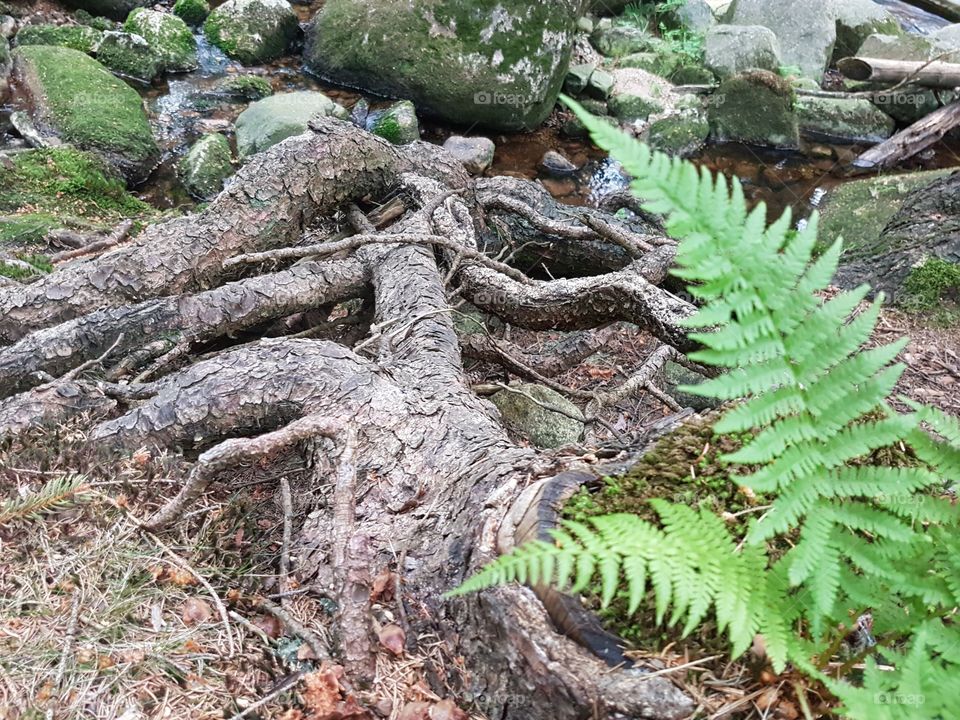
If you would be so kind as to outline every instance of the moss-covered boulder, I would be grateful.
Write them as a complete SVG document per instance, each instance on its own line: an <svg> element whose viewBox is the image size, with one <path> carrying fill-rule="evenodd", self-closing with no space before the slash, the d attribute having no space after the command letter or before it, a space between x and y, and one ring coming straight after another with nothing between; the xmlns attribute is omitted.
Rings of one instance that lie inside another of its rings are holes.
<svg viewBox="0 0 960 720"><path fill-rule="evenodd" d="M826 142L840 144L863 144L878 143L890 137L895 132L895 120L865 98L826 98L806 96L798 96L796 106L800 129L803 135L819 142Z"/></svg>
<svg viewBox="0 0 960 720"><path fill-rule="evenodd" d="M14 74L21 89L18 100L38 128L80 148L94 152L122 174L130 184L136 184L146 179L158 161L160 153L149 124L139 94L95 60L76 50L49 46L24 46L13 51Z"/></svg>
<svg viewBox="0 0 960 720"><path fill-rule="evenodd" d="M210 12L210 6L207 0L176 0L172 12L190 26L201 26Z"/></svg>
<svg viewBox="0 0 960 720"><path fill-rule="evenodd" d="M909 34L903 35L891 35L879 33L873 33L865 39L855 54L859 56L883 59L917 61L924 62L940 55L948 49L938 44L934 37ZM957 59L944 58L951 62Z"/></svg>
<svg viewBox="0 0 960 720"><path fill-rule="evenodd" d="M285 53L299 32L299 22L287 0L228 0L211 12L204 24L204 31L209 41L230 56L246 65L255 65L277 58Z"/></svg>
<svg viewBox="0 0 960 720"><path fill-rule="evenodd" d="M187 72L198 68L197 45L192 33L183 20L175 15L146 9L137 9L130 14L124 25L125 31L142 36L158 56L163 70L167 72Z"/></svg>
<svg viewBox="0 0 960 720"><path fill-rule="evenodd" d="M512 432L528 440L534 445L541 448L556 448L578 442L584 430L583 415L577 406L555 391L542 385L532 384L521 384L512 389L516 391L502 390L491 397L491 401L499 409L505 426ZM559 413L542 405L562 410L565 414ZM576 419L567 416L572 414Z"/></svg>
<svg viewBox="0 0 960 720"><path fill-rule="evenodd" d="M707 32L704 44L704 63L717 77L724 79L741 72L752 69L760 69L777 72L781 65L779 42L772 31L762 26L746 26L716 25Z"/></svg>
<svg viewBox="0 0 960 720"><path fill-rule="evenodd" d="M822 246L829 246L839 237L843 237L846 259L850 261L866 261L883 251L880 240L883 230L900 209L911 192L928 186L950 172L949 169L889 175L846 182L829 192L822 206L817 239Z"/></svg>
<svg viewBox="0 0 960 720"><path fill-rule="evenodd" d="M647 140L650 146L667 154L680 157L689 157L700 151L705 145L710 133L709 123L704 113L695 111L685 111L654 121L649 127Z"/></svg>
<svg viewBox="0 0 960 720"><path fill-rule="evenodd" d="M273 89L270 83L266 78L255 75L235 75L226 77L217 83L215 87L215 93L237 100L250 101L260 100L273 94Z"/></svg>
<svg viewBox="0 0 960 720"><path fill-rule="evenodd" d="M647 96L624 93L616 93L610 97L607 103L609 114L622 121L632 122L638 120L646 120L651 115L661 113L664 109L662 103Z"/></svg>
<svg viewBox="0 0 960 720"><path fill-rule="evenodd" d="M832 58L834 62L843 58L855 55L866 39L872 34L882 34L890 36L899 36L904 34L897 19L873 0L834 0L837 37Z"/></svg>
<svg viewBox="0 0 960 720"><path fill-rule="evenodd" d="M255 153L260 152L289 137L300 134L306 130L310 120L317 115L326 116L330 115L344 119L349 117L349 112L321 92L307 91L296 92L273 95L253 103L238 117L235 124L238 155L243 159Z"/></svg>
<svg viewBox="0 0 960 720"><path fill-rule="evenodd" d="M327 79L383 95L410 99L421 112L439 116L455 123L483 125L505 130L529 130L538 126L552 110L566 73L576 31L576 23L582 3L578 0L556 0L546 3L512 0L478 3L471 0L380 0L374 4L364 0L327 0L308 30L305 60L309 70Z"/></svg>
<svg viewBox="0 0 960 720"><path fill-rule="evenodd" d="M103 16L95 16L83 9L79 9L73 13L74 20L79 24L93 28L102 32L116 29L117 23Z"/></svg>
<svg viewBox="0 0 960 720"><path fill-rule="evenodd" d="M889 299L901 301L904 284L914 269L933 259L955 264L960 263L960 174L945 170L860 180L846 184L831 193L824 208L819 234L823 244L842 234L845 240L845 250L842 265L837 277L837 284L847 287L869 282L875 289L884 291Z"/></svg>
<svg viewBox="0 0 960 720"><path fill-rule="evenodd" d="M373 112L368 115L366 124L369 131L388 140L394 144L403 145L420 139L419 125L414 104L409 101L400 101L381 111Z"/></svg>
<svg viewBox="0 0 960 720"><path fill-rule="evenodd" d="M225 181L233 172L232 157L228 140L223 134L211 133L201 137L181 160L178 166L178 173L184 186L194 196L202 200L208 200L217 195L222 189Z"/></svg>
<svg viewBox="0 0 960 720"><path fill-rule="evenodd" d="M151 81L162 72L161 60L147 41L141 36L129 32L107 31L103 36L97 55L97 60L112 71L119 74L147 82Z"/></svg>
<svg viewBox="0 0 960 720"><path fill-rule="evenodd" d="M96 51L102 39L102 32L84 25L68 25L36 24L22 26L15 37L15 41L18 46L35 45L47 45L65 47L90 54Z"/></svg>
<svg viewBox="0 0 960 720"><path fill-rule="evenodd" d="M712 134L717 141L724 142L728 141L781 148L795 149L799 147L799 127L795 107L795 93L790 83L776 75L767 71L753 70L732 77L724 81L710 100L708 114Z"/></svg>
<svg viewBox="0 0 960 720"><path fill-rule="evenodd" d="M94 15L100 15L122 20L133 10L139 7L143 7L151 4L151 0L65 0L70 6L84 10Z"/></svg>
<svg viewBox="0 0 960 720"><path fill-rule="evenodd" d="M88 230L106 229L122 219L148 216L154 212L149 206L125 191L124 182L96 156L70 147L26 151L12 156L9 162L0 165L0 249L30 249L39 244L50 230L63 227Z"/></svg>

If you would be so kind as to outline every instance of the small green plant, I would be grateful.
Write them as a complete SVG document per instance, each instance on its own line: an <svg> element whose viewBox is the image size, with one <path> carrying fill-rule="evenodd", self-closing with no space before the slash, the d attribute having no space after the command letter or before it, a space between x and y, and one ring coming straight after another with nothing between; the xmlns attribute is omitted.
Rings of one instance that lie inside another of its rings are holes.
<svg viewBox="0 0 960 720"><path fill-rule="evenodd" d="M920 311L929 311L935 309L942 301L952 297L956 301L960 301L960 264L948 262L939 258L930 258L922 265L913 269L905 282L904 287L907 296L904 304L908 309Z"/></svg>
<svg viewBox="0 0 960 720"><path fill-rule="evenodd" d="M40 489L19 498L14 498L0 502L0 526L18 519L34 519L45 513L62 509L80 503L88 491L87 480L83 475L66 475L60 478L50 480Z"/></svg>
<svg viewBox="0 0 960 720"><path fill-rule="evenodd" d="M685 391L721 400L743 400L714 423L715 433L743 433L744 445L721 459L754 469L737 481L768 498L772 509L750 522L741 541L715 513L653 499L654 522L630 513L593 517L587 522L565 521L550 542L531 542L496 560L453 592L463 593L510 581L551 584L576 591L594 585L606 603L625 587L632 612L652 593L658 622L679 623L687 635L712 615L739 657L760 634L775 670L781 671L790 663L826 685L841 702L845 716L867 720L957 717L960 712L960 632L954 619L960 604L960 510L943 491L960 477L960 421L937 410L911 404L911 412L898 413L887 402L904 368L894 361L906 342L867 348L879 316L880 300L862 310L868 287L822 299L838 265L842 244L839 239L814 261L818 218L792 233L790 211L768 227L763 203L749 212L741 186L684 161L655 152L595 118L565 98L601 148L610 151L634 178L632 188L648 212L665 215L668 233L679 240L676 275L685 280L701 307L687 323L702 348L690 358L727 372ZM850 674L854 661L830 668L853 623L871 611L878 645L861 653L882 652L882 665L867 657L863 673ZM908 448L916 462L896 467L886 465L876 451L892 447Z"/></svg>

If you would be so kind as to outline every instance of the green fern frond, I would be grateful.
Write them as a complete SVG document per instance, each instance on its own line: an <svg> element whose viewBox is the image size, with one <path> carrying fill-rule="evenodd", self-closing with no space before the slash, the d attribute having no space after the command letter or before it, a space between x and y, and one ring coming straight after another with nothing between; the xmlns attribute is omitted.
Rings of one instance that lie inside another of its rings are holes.
<svg viewBox="0 0 960 720"><path fill-rule="evenodd" d="M0 526L17 519L35 519L44 513L60 510L83 501L88 488L85 477L81 475L67 475L51 480L38 490L22 497L9 499L0 503Z"/></svg>

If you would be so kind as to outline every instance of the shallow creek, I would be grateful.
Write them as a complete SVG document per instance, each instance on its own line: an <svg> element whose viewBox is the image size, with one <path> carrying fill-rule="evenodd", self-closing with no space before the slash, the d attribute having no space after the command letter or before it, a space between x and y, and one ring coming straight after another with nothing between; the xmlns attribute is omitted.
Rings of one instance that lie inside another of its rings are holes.
<svg viewBox="0 0 960 720"><path fill-rule="evenodd" d="M349 109L362 95L354 90L334 87L304 73L298 54L267 65L245 68L225 56L198 33L200 67L192 73L171 75L149 86L137 87L145 99L150 118L163 151L163 161L137 194L158 208L191 207L195 202L177 182L175 163L197 137L211 131L227 132L247 103L227 101L211 92L218 80L227 75L246 73L264 76L278 93L299 90L320 90ZM694 161L742 181L749 200L767 202L771 218L792 207L796 218L804 218L820 204L828 190L845 180L843 166L864 148L853 146L816 146L816 153L776 151L733 144L708 146ZM607 193L628 185L619 165L585 142L561 137L555 123L548 121L539 131L527 134L488 134L498 147L490 174L539 179L552 194L564 202L575 205L594 204ZM927 34L948 22L896 0L877 0L897 16L908 33ZM960 142L946 143L904 166L903 170L960 166ZM558 150L581 169L565 178L550 177L539 170L539 161L547 150ZM483 129L445 126L422 117L421 134L426 141L441 143L452 134L484 133ZM304 22L314 14L316 7L294 6ZM367 97L373 108L388 103L381 98ZM2 148L4 117L0 108L0 144Z"/></svg>

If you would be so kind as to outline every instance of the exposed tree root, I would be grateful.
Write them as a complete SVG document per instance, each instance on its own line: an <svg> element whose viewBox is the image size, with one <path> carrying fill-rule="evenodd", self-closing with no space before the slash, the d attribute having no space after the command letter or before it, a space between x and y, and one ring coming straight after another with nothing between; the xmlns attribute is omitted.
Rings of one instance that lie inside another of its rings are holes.
<svg viewBox="0 0 960 720"><path fill-rule="evenodd" d="M332 485L333 503L315 508L291 551L301 585L333 573L341 600L342 656L357 683L371 677L370 574L401 556L402 611L410 643L425 635L438 636L465 665L442 682L463 689L488 716L514 720L634 717L681 718L692 710L691 701L664 677L647 677L639 670L614 667L555 629L538 598L526 587L504 587L464 599L445 600L443 594L510 545L532 482L565 471L592 473L586 466L516 445L507 437L494 407L473 392L463 369L462 353L499 362L512 372L545 381L597 351L611 330L569 338L555 357L529 355L497 339L459 341L449 297L458 295L509 323L529 330L604 328L617 320L631 322L663 344L633 378L616 389L576 396L596 408L639 392L658 393L651 380L663 363L691 347L680 322L693 312L692 305L661 287L675 250L661 235L591 209L562 223L539 192L515 181L481 180L471 189L464 171L436 149L419 143L399 149L337 120L316 120L311 130L253 158L230 187L202 213L149 227L140 237L97 258L81 260L26 286L0 289L0 388L0 432L15 432L85 410L99 414L90 442L127 450L150 447L199 455L181 494L147 521L152 529L177 521L212 481L229 478L231 467L300 451L313 459L313 486ZM523 258L494 259L485 240L494 211L549 249L558 269L592 257L589 276L543 280L526 273ZM355 204L375 202L391 191L401 191L408 212L378 230ZM345 212L348 236L317 244L310 227ZM362 317L351 341L334 342L338 317ZM261 265L319 256L267 274L251 274ZM94 377L95 360L113 363L104 380ZM116 384L136 375L150 383Z"/></svg>

